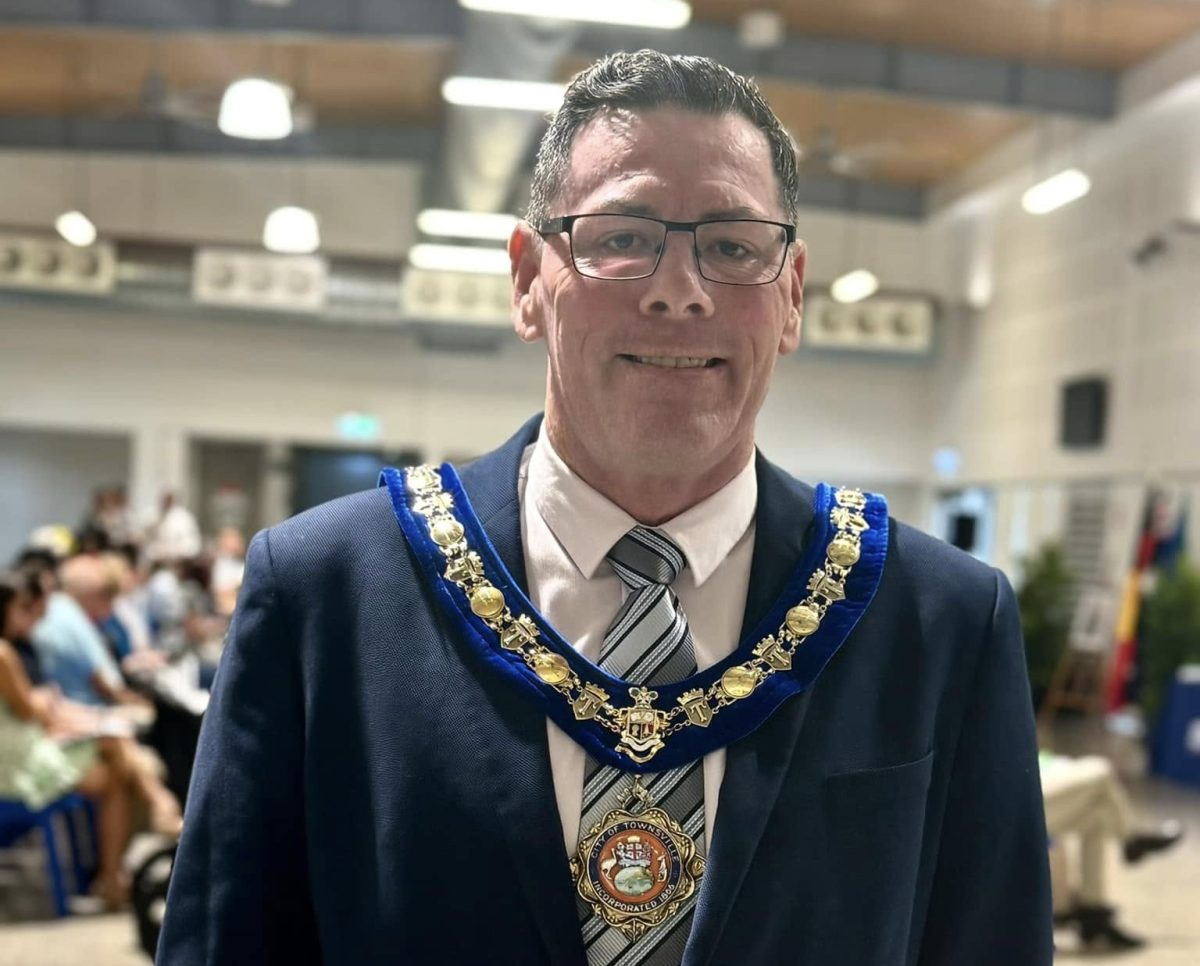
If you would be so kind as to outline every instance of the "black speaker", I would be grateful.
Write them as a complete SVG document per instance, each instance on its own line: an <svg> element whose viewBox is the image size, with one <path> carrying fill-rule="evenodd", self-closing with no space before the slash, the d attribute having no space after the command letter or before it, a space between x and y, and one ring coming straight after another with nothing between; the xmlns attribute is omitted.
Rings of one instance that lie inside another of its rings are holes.
<svg viewBox="0 0 1200 966"><path fill-rule="evenodd" d="M1098 448L1104 444L1107 403L1107 380L1098 376L1065 383L1063 387L1060 429L1060 442L1064 448L1075 449Z"/></svg>
<svg viewBox="0 0 1200 966"><path fill-rule="evenodd" d="M978 517L972 514L957 513L950 519L950 530L949 541L952 546L970 552L974 550L976 539Z"/></svg>

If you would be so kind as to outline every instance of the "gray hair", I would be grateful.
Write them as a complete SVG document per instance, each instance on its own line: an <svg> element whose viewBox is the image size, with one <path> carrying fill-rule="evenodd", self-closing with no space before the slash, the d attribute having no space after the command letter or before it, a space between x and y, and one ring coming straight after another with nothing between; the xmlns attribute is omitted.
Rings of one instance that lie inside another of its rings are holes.
<svg viewBox="0 0 1200 966"><path fill-rule="evenodd" d="M767 138L779 187L779 199L789 221L796 220L798 184L796 145L753 81L704 56L668 55L647 48L633 53L609 54L575 76L567 88L563 101L539 145L526 217L533 225L551 217L551 208L564 181L569 165L569 157L575 135L596 117L612 109L643 110L672 106L711 115L736 114L749 119Z"/></svg>

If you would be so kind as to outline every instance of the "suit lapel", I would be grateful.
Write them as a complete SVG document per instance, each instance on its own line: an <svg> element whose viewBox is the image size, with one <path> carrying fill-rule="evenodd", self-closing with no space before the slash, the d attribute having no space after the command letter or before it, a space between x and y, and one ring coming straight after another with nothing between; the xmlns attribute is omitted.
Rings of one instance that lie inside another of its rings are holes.
<svg viewBox="0 0 1200 966"><path fill-rule="evenodd" d="M728 747L713 836L704 881L688 946L688 963L706 963L712 958L735 900L748 871L787 772L808 705L809 690L786 701L757 731ZM790 477L758 454L756 465L758 492L754 551L742 635L751 632L774 604L802 554L813 520L814 490Z"/></svg>
<svg viewBox="0 0 1200 966"><path fill-rule="evenodd" d="M535 706L507 688L495 688L488 694L505 729L501 734L480 733L481 749L489 759L490 788L485 790L488 800L494 803L502 831L513 855L513 865L526 895L526 907L537 922L552 964L584 963L584 955L574 899L574 888L563 851L562 829L549 761L546 718ZM460 477L474 509L503 562L518 583L527 590L521 529L518 476L524 449L536 439L541 416L528 421L516 435L497 450L460 469Z"/></svg>

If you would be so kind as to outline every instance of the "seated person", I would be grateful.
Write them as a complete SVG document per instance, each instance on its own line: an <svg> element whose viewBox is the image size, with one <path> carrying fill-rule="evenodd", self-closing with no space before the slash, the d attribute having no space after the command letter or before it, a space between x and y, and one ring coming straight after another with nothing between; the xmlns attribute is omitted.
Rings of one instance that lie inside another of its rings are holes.
<svg viewBox="0 0 1200 966"><path fill-rule="evenodd" d="M103 562L95 556L82 555L68 559L60 568L61 589L50 593L45 616L33 631L33 644L47 679L56 684L67 698L79 703L96 706L127 705L148 712L149 706L144 700L126 687L118 666L93 620L105 618L112 611ZM51 572L42 570L43 580L54 579Z"/></svg>
<svg viewBox="0 0 1200 966"><path fill-rule="evenodd" d="M130 738L111 733L120 731L122 723L89 706L66 701L55 689L32 685L15 642L24 642L45 613L47 598L35 571L0 572L0 797L18 801L35 810L74 790L96 801L98 818L98 871L92 892L113 908L121 906L128 899L129 881L122 868L122 857L132 835L134 810L138 803L146 807L152 830L176 837L183 821L177 801L158 779L151 764Z"/></svg>
<svg viewBox="0 0 1200 966"><path fill-rule="evenodd" d="M246 546L241 531L234 527L223 527L217 536L216 547L210 578L210 588L216 614L228 617L233 613L240 587L244 577Z"/></svg>
<svg viewBox="0 0 1200 966"><path fill-rule="evenodd" d="M117 553L104 553L97 558L101 566L103 583L99 592L92 592L84 605L89 617L104 639L109 651L128 681L163 667L168 663L165 654L151 647L149 626L129 597L137 584L134 572L126 557Z"/></svg>
<svg viewBox="0 0 1200 966"><path fill-rule="evenodd" d="M1178 822L1169 822L1154 830L1142 830L1137 826L1132 806L1109 760L1098 756L1074 758L1045 754L1039 756L1048 834L1056 842L1069 835L1080 836L1080 885L1077 895L1064 902L1062 895L1067 889L1061 870L1051 863L1055 873L1056 924L1076 926L1083 946L1090 950L1115 950L1139 948L1145 941L1118 928L1114 922L1115 911L1108 899L1105 871L1105 845L1112 838L1121 843L1125 862L1134 863L1177 842L1184 834Z"/></svg>

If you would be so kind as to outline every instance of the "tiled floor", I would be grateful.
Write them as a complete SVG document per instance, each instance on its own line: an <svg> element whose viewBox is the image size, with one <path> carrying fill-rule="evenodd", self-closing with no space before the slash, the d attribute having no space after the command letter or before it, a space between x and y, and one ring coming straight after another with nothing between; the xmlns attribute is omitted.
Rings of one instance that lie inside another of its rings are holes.
<svg viewBox="0 0 1200 966"><path fill-rule="evenodd" d="M1146 950L1103 958L1127 966L1198 966L1200 962L1200 792L1161 782L1129 780L1129 788L1143 819L1148 822L1174 817L1186 824L1187 837L1174 849L1131 868L1120 863L1115 847L1110 858L1113 894L1122 927L1149 940ZM73 919L59 923L0 926L0 963L4 966L146 966L148 960L138 951L132 917L123 915ZM1104 750L1114 757L1124 769L1137 768L1136 753L1095 735L1068 734L1056 748L1065 753ZM1070 951L1071 934L1060 934L1059 964L1081 963L1090 958ZM854 964L808 964L812 966L850 966Z"/></svg>

